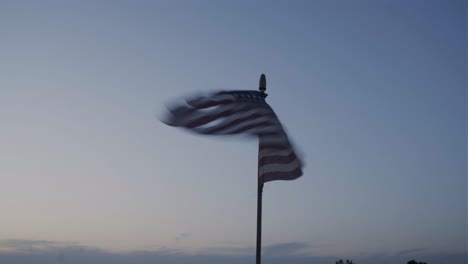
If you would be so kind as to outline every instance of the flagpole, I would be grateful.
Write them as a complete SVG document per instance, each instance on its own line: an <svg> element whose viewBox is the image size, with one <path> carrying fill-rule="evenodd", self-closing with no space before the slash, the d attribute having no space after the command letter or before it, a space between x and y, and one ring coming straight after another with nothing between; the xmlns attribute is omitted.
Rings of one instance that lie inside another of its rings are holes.
<svg viewBox="0 0 468 264"><path fill-rule="evenodd" d="M261 229L262 221L262 199L263 187L263 183L260 177L260 139L259 142L259 152L258 163L257 186L258 184L257 193L257 226L256 249L256 264L261 264L261 233L262 227ZM266 87L266 78L264 74L262 74L260 78L259 85L259 90L264 99L268 95L265 93Z"/></svg>
<svg viewBox="0 0 468 264"><path fill-rule="evenodd" d="M258 180L257 209L257 231L256 252L256 264L261 264L261 234L262 214L262 199L263 185L261 182L260 177Z"/></svg>

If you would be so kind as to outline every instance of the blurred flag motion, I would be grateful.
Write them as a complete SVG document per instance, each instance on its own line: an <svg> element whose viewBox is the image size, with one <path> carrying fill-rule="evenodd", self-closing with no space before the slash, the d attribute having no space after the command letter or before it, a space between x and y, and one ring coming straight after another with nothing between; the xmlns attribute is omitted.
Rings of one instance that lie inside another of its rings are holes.
<svg viewBox="0 0 468 264"><path fill-rule="evenodd" d="M259 136L259 170L258 175L261 183L276 180L292 180L302 176L302 162L295 152L280 122L272 109L265 101L266 93L257 91L223 91L204 96L196 96L169 108L169 113L163 122L170 126L186 128L197 133L213 135L244 134Z"/></svg>

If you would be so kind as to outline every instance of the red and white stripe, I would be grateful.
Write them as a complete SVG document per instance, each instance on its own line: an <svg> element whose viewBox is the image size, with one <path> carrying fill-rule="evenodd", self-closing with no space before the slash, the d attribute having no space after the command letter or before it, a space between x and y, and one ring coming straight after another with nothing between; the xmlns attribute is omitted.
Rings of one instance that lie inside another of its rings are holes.
<svg viewBox="0 0 468 264"><path fill-rule="evenodd" d="M264 97L259 92L253 91L246 91L244 92L234 91L232 92L219 92L212 95L194 98L187 100L185 105L181 105L169 109L170 114L164 122L171 126L182 127L201 134L225 135L230 134L251 134L259 136L259 177L262 182L266 182L276 180L292 180L302 176L302 162L297 156L280 122L271 107L264 101Z"/></svg>
<svg viewBox="0 0 468 264"><path fill-rule="evenodd" d="M286 135L273 135L269 136L267 135L259 137L260 144L259 151L259 176L263 182L266 182L276 180L293 180L301 176L302 176L302 168L303 166L301 161L297 156Z"/></svg>

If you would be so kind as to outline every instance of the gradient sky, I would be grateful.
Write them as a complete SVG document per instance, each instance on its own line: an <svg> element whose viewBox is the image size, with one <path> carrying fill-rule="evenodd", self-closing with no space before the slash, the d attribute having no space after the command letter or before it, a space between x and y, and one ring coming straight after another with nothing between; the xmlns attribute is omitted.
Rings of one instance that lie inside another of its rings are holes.
<svg viewBox="0 0 468 264"><path fill-rule="evenodd" d="M15 1L0 0L0 249L20 251L25 248L87 247L112 252L179 252L200 256L225 253L238 256L253 255L255 242L257 143L238 137L201 137L166 126L157 120L167 102L184 94L221 89L257 89L259 74L266 73L268 101L278 114L301 153L305 154L305 175L296 181L267 183L264 193L263 240L266 254L283 256L291 253L315 257L316 263L331 263L327 257L342 256L365 262L378 256L385 263L415 257L428 261L457 255L459 263L466 261L467 241L466 89L467 81L467 2L461 0L361 1Z"/></svg>

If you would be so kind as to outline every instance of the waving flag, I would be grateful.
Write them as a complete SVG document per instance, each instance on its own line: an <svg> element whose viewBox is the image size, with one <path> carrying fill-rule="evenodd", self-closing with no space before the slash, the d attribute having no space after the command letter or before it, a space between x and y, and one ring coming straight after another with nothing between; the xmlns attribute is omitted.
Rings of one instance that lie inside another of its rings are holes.
<svg viewBox="0 0 468 264"><path fill-rule="evenodd" d="M259 176L261 183L276 180L292 180L302 176L302 162L296 154L280 122L272 109L265 101L266 93L257 91L221 91L205 96L201 96L189 99L184 103L170 108L168 117L164 122L171 126L182 127L201 134L221 135L236 134L247 134L254 135L259 137Z"/></svg>

